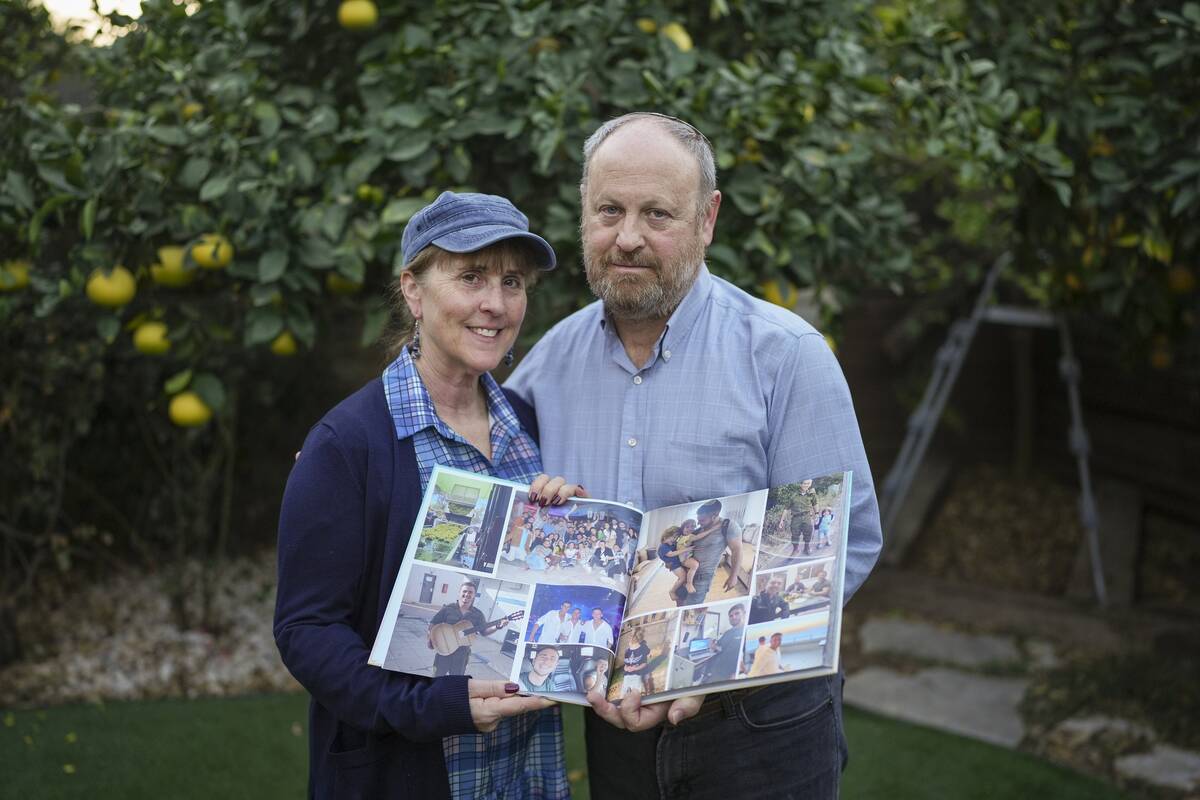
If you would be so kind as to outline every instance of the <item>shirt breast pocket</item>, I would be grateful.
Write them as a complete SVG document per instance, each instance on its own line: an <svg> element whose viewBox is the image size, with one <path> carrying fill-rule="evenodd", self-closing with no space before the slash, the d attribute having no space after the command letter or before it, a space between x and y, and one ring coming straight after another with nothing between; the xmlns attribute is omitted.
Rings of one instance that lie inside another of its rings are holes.
<svg viewBox="0 0 1200 800"><path fill-rule="evenodd" d="M756 452L757 448L741 444L704 442L675 439L666 445L660 462L648 465L647 484L658 484L648 495L669 498L668 503L679 503L739 493L766 487L758 484L763 480L762 457Z"/></svg>

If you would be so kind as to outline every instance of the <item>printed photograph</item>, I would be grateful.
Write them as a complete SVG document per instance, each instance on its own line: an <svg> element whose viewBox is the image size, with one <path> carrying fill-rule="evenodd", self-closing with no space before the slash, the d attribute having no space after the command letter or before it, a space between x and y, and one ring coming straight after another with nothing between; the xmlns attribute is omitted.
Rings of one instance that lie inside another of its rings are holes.
<svg viewBox="0 0 1200 800"><path fill-rule="evenodd" d="M758 570L767 570L811 560L826 559L840 552L840 537L844 535L843 502L844 473L833 474L770 490L758 558Z"/></svg>
<svg viewBox="0 0 1200 800"><path fill-rule="evenodd" d="M570 693L585 694L595 688L602 692L607 690L609 675L609 666L613 656L612 651L591 645L575 644L548 644L526 643L524 647L524 654L520 664L518 682L523 692L532 693Z"/></svg>
<svg viewBox="0 0 1200 800"><path fill-rule="evenodd" d="M765 513L767 490L762 490L739 495L659 509L645 515L646 546L637 553L629 614L718 602L749 596L759 537Z"/></svg>
<svg viewBox="0 0 1200 800"><path fill-rule="evenodd" d="M618 591L591 586L536 584L523 640L540 644L589 644L612 650L616 632L620 627L625 596Z"/></svg>
<svg viewBox="0 0 1200 800"><path fill-rule="evenodd" d="M745 600L687 609L682 611L671 664L669 689L676 689L736 679L739 671L747 614Z"/></svg>
<svg viewBox="0 0 1200 800"><path fill-rule="evenodd" d="M830 605L833 589L832 579L835 562L832 558L820 561L804 563L774 571L758 573L755 578L756 590L750 606L749 624L787 618L801 612Z"/></svg>
<svg viewBox="0 0 1200 800"><path fill-rule="evenodd" d="M433 495L424 520L415 557L422 561L452 565L490 574L494 571L497 550L505 530L505 524L514 491L511 487L456 473L440 472L436 478Z"/></svg>
<svg viewBox="0 0 1200 800"><path fill-rule="evenodd" d="M663 691L667 688L667 677L670 653L679 619L679 611L659 611L627 621L616 649L615 669L609 686L608 701L619 704L623 696L630 692L637 692L643 695Z"/></svg>
<svg viewBox="0 0 1200 800"><path fill-rule="evenodd" d="M784 672L813 669L831 665L826 663L826 645L829 631L830 611L826 608L806 612L784 619L747 626L741 672L748 678L767 677Z"/></svg>
<svg viewBox="0 0 1200 800"><path fill-rule="evenodd" d="M480 577L459 571L416 563L410 575L384 663L385 668L432 677L467 674L483 679L510 679L530 592L529 585Z"/></svg>
<svg viewBox="0 0 1200 800"><path fill-rule="evenodd" d="M512 502L512 511L499 555L498 577L522 581L552 581L558 584L600 584L625 591L636 548L641 514L633 509L615 504L586 500L570 501L566 506L544 508L528 502L527 494L517 492Z"/></svg>

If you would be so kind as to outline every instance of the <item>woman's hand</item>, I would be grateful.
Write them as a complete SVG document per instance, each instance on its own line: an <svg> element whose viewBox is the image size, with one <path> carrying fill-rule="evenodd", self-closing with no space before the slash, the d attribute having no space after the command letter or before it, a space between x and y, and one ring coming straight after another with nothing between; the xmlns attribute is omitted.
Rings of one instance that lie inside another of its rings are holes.
<svg viewBox="0 0 1200 800"><path fill-rule="evenodd" d="M569 483L561 476L551 477L544 473L537 476L530 485L529 500L542 506L561 505L570 497L589 498L588 494L582 485Z"/></svg>
<svg viewBox="0 0 1200 800"><path fill-rule="evenodd" d="M470 679L468 683L469 702L473 721L479 731L485 733L495 730L502 718L547 708L554 705L554 701L546 697L518 695L519 685L501 680L482 680Z"/></svg>

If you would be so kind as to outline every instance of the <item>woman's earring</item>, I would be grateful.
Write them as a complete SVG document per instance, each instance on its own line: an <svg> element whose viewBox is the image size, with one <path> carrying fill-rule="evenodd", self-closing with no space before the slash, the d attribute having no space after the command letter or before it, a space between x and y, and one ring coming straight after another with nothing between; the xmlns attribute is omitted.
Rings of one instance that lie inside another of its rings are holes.
<svg viewBox="0 0 1200 800"><path fill-rule="evenodd" d="M503 362L506 366L512 366L514 359L514 353L511 347L504 357Z"/></svg>
<svg viewBox="0 0 1200 800"><path fill-rule="evenodd" d="M420 358L421 351L420 344L420 319L415 319L413 327L413 335L409 345L410 354L412 359L416 360Z"/></svg>

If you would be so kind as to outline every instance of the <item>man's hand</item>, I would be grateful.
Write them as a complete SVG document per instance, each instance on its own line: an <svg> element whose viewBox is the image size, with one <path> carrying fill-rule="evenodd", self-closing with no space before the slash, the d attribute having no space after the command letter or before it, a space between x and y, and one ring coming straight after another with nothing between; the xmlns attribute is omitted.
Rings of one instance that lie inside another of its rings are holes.
<svg viewBox="0 0 1200 800"><path fill-rule="evenodd" d="M603 719L616 727L634 732L648 730L666 721L676 725L697 714L703 702L704 695L682 698L669 703L664 702L642 706L640 692L630 692L625 694L619 707L607 701L603 693L593 689L586 697L597 714Z"/></svg>
<svg viewBox="0 0 1200 800"><path fill-rule="evenodd" d="M736 586L737 582L736 576L732 572L725 582L723 587L726 592L734 590Z"/></svg>

